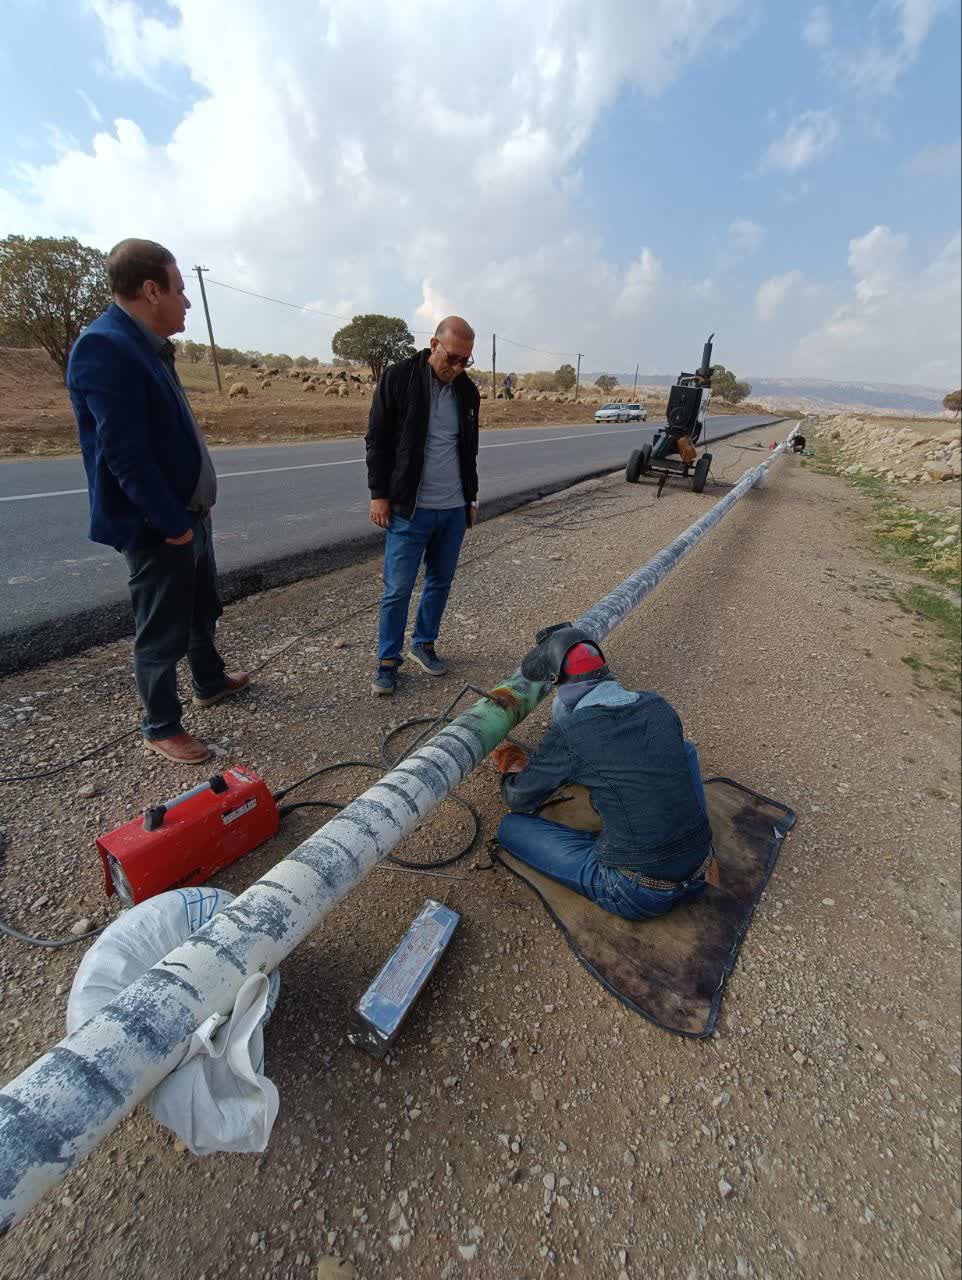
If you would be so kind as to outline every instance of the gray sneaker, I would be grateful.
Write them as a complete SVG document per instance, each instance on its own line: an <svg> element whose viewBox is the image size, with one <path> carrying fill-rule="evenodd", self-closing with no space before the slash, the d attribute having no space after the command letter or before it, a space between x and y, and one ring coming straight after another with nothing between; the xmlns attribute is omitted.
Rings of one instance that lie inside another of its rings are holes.
<svg viewBox="0 0 962 1280"><path fill-rule="evenodd" d="M396 689L399 664L395 663L390 664L380 663L373 678L371 686L372 692L376 695L393 695Z"/></svg>
<svg viewBox="0 0 962 1280"><path fill-rule="evenodd" d="M447 670L447 664L437 655L433 644L424 644L422 645L412 645L409 650L409 656L421 666L424 671L433 676L438 677L443 676Z"/></svg>

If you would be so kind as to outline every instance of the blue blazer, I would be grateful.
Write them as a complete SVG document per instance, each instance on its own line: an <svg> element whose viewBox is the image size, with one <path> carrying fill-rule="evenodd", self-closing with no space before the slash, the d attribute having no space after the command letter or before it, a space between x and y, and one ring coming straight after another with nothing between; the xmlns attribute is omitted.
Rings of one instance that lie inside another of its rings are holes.
<svg viewBox="0 0 962 1280"><path fill-rule="evenodd" d="M120 550L148 545L186 533L193 519L187 508L200 472L201 456L194 426L171 380L139 326L114 303L78 337L68 360L67 384L76 420L87 478L90 507L89 538Z"/></svg>

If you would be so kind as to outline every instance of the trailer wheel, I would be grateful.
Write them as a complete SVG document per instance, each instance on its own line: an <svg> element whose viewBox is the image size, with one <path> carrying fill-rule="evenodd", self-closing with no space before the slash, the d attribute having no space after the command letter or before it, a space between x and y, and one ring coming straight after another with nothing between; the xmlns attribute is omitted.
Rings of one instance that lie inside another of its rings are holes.
<svg viewBox="0 0 962 1280"><path fill-rule="evenodd" d="M692 476L692 491L699 494L703 492L708 476L712 460L712 455L706 453L699 458L695 465Z"/></svg>
<svg viewBox="0 0 962 1280"><path fill-rule="evenodd" d="M642 470L642 450L636 450L631 453L627 464L625 477L627 483L632 484L638 483Z"/></svg>

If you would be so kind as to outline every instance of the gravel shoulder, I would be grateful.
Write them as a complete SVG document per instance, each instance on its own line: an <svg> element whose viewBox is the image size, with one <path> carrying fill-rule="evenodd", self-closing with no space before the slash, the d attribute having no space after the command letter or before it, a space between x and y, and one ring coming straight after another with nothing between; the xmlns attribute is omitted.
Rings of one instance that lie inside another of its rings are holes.
<svg viewBox="0 0 962 1280"><path fill-rule="evenodd" d="M713 1040L696 1043L669 1036L625 1011L586 975L528 890L479 851L444 880L376 870L283 965L280 1003L266 1031L267 1071L281 1092L281 1113L264 1156L193 1159L139 1110L0 1243L0 1273L12 1280L97 1276L172 1280L347 1275L317 1269L325 1256L348 1258L358 1279L601 1277L947 1278L959 1268L959 958L960 780L958 703L944 689L918 685L904 659L942 644L933 628L894 602L895 583L873 548L867 497L789 456L608 641L607 654L626 685L661 690L677 707L709 773L725 774L793 806L799 815L742 948ZM368 691L381 563L374 559L229 606L220 633L231 667L266 662L249 697L191 717L201 734L278 785L333 759L373 754L392 723L440 710L464 680L488 686L515 666L537 625L579 613L703 512L711 495L627 485L617 475L487 522L469 537L441 640L452 674L440 682L406 669L398 698L374 702ZM136 737L63 777L3 788L2 913L15 926L51 937L81 919L107 920L93 837L197 779L145 756ZM137 722L128 643L122 642L0 682L1 774L39 769ZM349 1010L428 895L447 899L463 916L461 932L392 1058L380 1068L345 1042ZM35 952L0 936L1 1074L7 1080L58 1038L79 950ZM218 882L237 892L312 830L302 812ZM716 448L718 478L730 485L767 447L771 429ZM485 764L462 787L492 837L501 813L494 772ZM422 852L454 846L464 826L447 804L405 846ZM313 793L348 800L372 776L357 770ZM542 707L518 731L533 743L548 719Z"/></svg>

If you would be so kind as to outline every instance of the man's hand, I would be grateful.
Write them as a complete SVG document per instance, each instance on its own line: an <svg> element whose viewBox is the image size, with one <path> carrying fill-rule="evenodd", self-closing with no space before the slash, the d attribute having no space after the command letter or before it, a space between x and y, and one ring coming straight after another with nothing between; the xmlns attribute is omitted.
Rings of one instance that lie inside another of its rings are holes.
<svg viewBox="0 0 962 1280"><path fill-rule="evenodd" d="M370 516L371 522L385 530L388 528L391 518L392 513L391 504L388 499L378 498L372 498L370 505Z"/></svg>
<svg viewBox="0 0 962 1280"><path fill-rule="evenodd" d="M474 528L477 522L478 512L477 504L468 504L467 509L467 528L470 529Z"/></svg>
<svg viewBox="0 0 962 1280"><path fill-rule="evenodd" d="M177 537L164 539L168 545L179 546L189 544L193 539L193 529L189 528L185 533Z"/></svg>
<svg viewBox="0 0 962 1280"><path fill-rule="evenodd" d="M528 758L526 753L523 749L511 742L503 742L492 752L491 757L496 766L502 774L522 772L527 767Z"/></svg>

